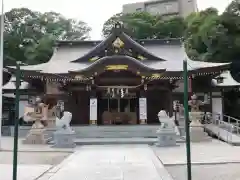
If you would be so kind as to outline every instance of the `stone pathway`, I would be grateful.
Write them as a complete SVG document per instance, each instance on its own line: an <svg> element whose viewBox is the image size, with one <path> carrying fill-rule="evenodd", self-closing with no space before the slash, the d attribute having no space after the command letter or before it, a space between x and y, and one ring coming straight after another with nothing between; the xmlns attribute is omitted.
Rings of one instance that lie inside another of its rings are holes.
<svg viewBox="0 0 240 180"><path fill-rule="evenodd" d="M162 180L160 179L168 180L172 179L167 172L163 166L154 154L152 150L146 145L116 145L112 146L86 146L81 148L72 155L61 164L57 167L52 169L41 178L39 180L47 179L52 180L66 180L70 179L93 180L135 180L133 179L142 180Z"/></svg>
<svg viewBox="0 0 240 180"><path fill-rule="evenodd" d="M198 143L191 143L191 148L192 170L192 179L195 180L240 180L240 174L239 170L240 166L240 146L232 146L226 143L216 140L211 141ZM186 159L186 147L183 143L176 147L172 147L160 148L152 147L165 166L169 173L173 176L174 180L187 180Z"/></svg>
<svg viewBox="0 0 240 180"><path fill-rule="evenodd" d="M230 163L240 163L240 146L232 146L226 143L216 140L213 139L212 141L203 142L199 143L191 143L191 156L192 164L209 164ZM186 164L186 144L182 143L178 145L180 146L173 147L159 148L153 147L153 148L155 152L161 160L164 165L181 165Z"/></svg>
<svg viewBox="0 0 240 180"><path fill-rule="evenodd" d="M51 167L50 165L36 165L32 164L34 165L19 165L18 168L18 180L35 180L37 178ZM12 165L8 164L0 164L0 180L11 180L12 178Z"/></svg>
<svg viewBox="0 0 240 180"><path fill-rule="evenodd" d="M19 138L18 147L18 151L21 152L65 152L70 153L74 152L74 148L69 148L71 149L66 148L62 149L53 148L49 145L45 144L44 145L40 145L34 144L36 145L28 144L24 144L21 142L25 139L23 138ZM7 151L11 151L13 150L14 138L12 137L2 137L1 140L1 144L0 153L1 151L5 152Z"/></svg>
<svg viewBox="0 0 240 180"><path fill-rule="evenodd" d="M231 164L218 164L210 165L212 164L206 165L193 165L192 168L192 179L195 180L240 180L240 174L239 167L240 169L240 164L232 163L234 164L229 163ZM169 172L170 172L174 179L175 180L187 180L187 170L186 166L182 165L174 165L172 166L168 166L166 167Z"/></svg>

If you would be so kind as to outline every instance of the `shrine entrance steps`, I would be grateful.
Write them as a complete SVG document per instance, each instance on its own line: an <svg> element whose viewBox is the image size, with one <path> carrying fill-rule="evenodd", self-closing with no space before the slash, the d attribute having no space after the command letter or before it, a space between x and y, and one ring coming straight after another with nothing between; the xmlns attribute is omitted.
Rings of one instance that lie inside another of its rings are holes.
<svg viewBox="0 0 240 180"><path fill-rule="evenodd" d="M157 135L156 131L158 130L160 126L158 125L114 125L108 126L105 125L101 126L74 126L72 127L75 132L75 141L77 145L90 145L125 144L145 144L152 145L157 142ZM25 127L19 127L19 137L21 138L25 138L27 134L30 129L30 127L23 126ZM48 142L51 144L53 139L53 133L57 130L55 129L46 129L45 133L46 133L49 138L52 139ZM184 142L184 139L179 138L177 141L179 143ZM12 130L11 136L13 136L13 132Z"/></svg>
<svg viewBox="0 0 240 180"><path fill-rule="evenodd" d="M85 125L87 126L72 126L72 128L75 132L76 134L76 138L157 138L156 130L161 126L159 125L115 125L105 126L107 125L99 126L94 126L88 125L90 126ZM19 129L19 137L25 137L29 131L31 127L32 126L20 126ZM47 128L45 132L47 135L51 136L51 134L57 129L53 128ZM13 136L14 134L14 128L15 127L11 126L9 128L9 132L5 134L8 136Z"/></svg>
<svg viewBox="0 0 240 180"><path fill-rule="evenodd" d="M75 141L77 145L100 145L125 144L145 144L152 145L156 143L157 141L157 135L156 131L159 129L159 125L125 125L107 126L103 125L105 126L78 126L73 127L74 130L76 134L76 139ZM184 140L179 138L177 141L180 142L184 142Z"/></svg>
<svg viewBox="0 0 240 180"><path fill-rule="evenodd" d="M76 134L76 138L157 138L157 136L156 132L159 127L159 125L114 125L108 126L105 125L101 126L74 126L72 127Z"/></svg>

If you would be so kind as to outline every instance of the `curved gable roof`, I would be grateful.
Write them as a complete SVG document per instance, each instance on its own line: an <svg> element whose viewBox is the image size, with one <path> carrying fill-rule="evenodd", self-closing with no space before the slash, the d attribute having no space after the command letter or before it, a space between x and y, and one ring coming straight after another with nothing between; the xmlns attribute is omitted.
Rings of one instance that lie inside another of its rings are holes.
<svg viewBox="0 0 240 180"><path fill-rule="evenodd" d="M120 38L128 48L129 50L130 48L132 49L144 56L148 58L146 59L161 61L165 61L165 59L163 59L157 56L150 52L145 48L141 45L135 41L123 32L123 29L120 24L116 24L115 27L110 35L104 40L94 48L88 52L88 53L81 57L71 62L77 62L88 61L93 57L97 56L101 51L105 51L110 44L111 46L113 42L118 38Z"/></svg>
<svg viewBox="0 0 240 180"><path fill-rule="evenodd" d="M102 58L95 62L91 64L87 67L85 69L74 71L70 71L73 72L77 72L94 71L98 71L95 69L104 69L106 66L111 65L122 65L127 64L131 69L135 69L141 71L148 71L163 72L166 70L163 68L158 68L150 67L146 65L140 61L136 60L136 59L129 56L121 56L118 55L114 56L107 56ZM77 62L76 64L78 64Z"/></svg>

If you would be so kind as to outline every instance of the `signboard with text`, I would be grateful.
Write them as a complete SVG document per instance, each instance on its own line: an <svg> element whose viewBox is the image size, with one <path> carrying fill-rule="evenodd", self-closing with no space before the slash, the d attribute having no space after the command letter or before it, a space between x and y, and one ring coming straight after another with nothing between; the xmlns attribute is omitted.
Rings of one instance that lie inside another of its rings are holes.
<svg viewBox="0 0 240 180"><path fill-rule="evenodd" d="M145 98L139 98L139 118L142 120L146 120L147 118L147 99Z"/></svg>
<svg viewBox="0 0 240 180"><path fill-rule="evenodd" d="M91 98L90 101L90 120L97 120L97 98Z"/></svg>

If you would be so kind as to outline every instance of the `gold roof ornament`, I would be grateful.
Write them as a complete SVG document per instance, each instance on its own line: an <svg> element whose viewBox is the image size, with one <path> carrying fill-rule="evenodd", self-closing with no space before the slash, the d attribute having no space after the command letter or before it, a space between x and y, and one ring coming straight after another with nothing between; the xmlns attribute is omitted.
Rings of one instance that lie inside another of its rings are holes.
<svg viewBox="0 0 240 180"><path fill-rule="evenodd" d="M118 36L114 42L113 41L113 46L117 48L122 48L124 45L124 43Z"/></svg>
<svg viewBox="0 0 240 180"><path fill-rule="evenodd" d="M127 70L128 69L128 65L108 65L107 67L106 65L106 70Z"/></svg>
<svg viewBox="0 0 240 180"><path fill-rule="evenodd" d="M89 59L91 61L95 61L99 59L99 58L100 57L96 56Z"/></svg>
<svg viewBox="0 0 240 180"><path fill-rule="evenodd" d="M147 58L143 57L145 56L139 55L136 57L141 60L145 60Z"/></svg>
<svg viewBox="0 0 240 180"><path fill-rule="evenodd" d="M152 74L151 78L154 79L159 79L162 75L163 74L155 73L157 74Z"/></svg>

